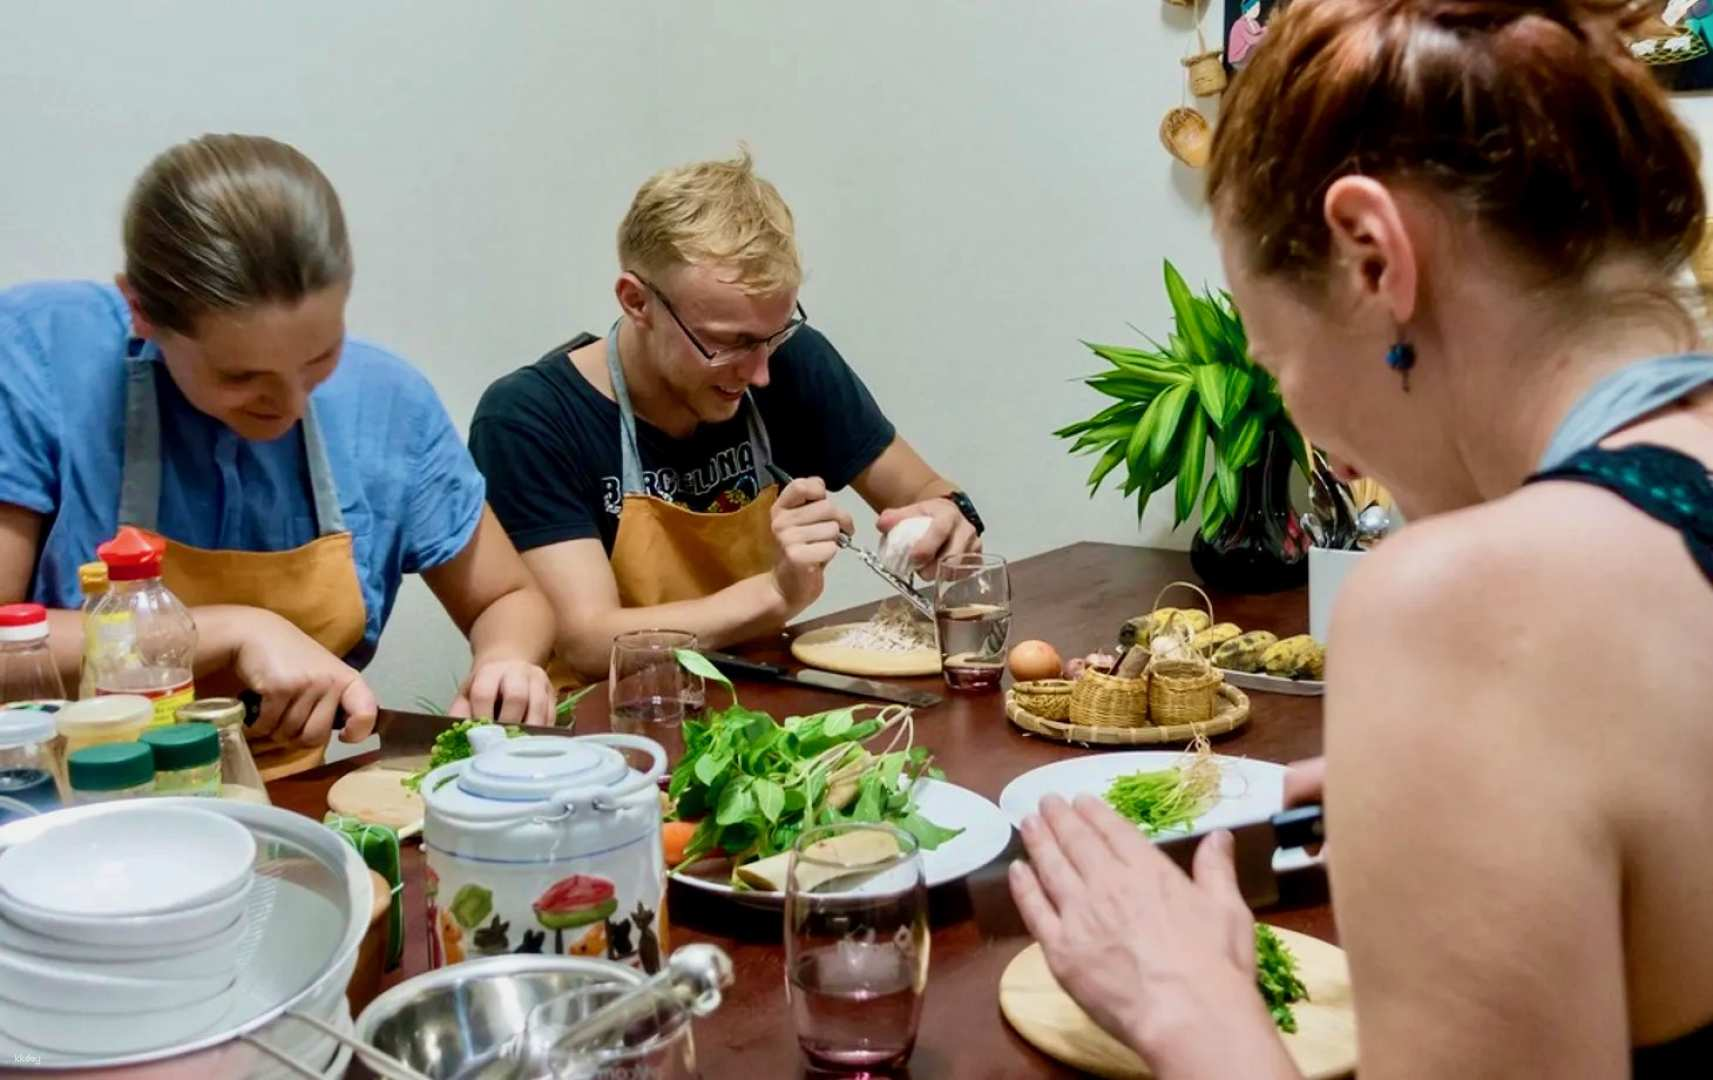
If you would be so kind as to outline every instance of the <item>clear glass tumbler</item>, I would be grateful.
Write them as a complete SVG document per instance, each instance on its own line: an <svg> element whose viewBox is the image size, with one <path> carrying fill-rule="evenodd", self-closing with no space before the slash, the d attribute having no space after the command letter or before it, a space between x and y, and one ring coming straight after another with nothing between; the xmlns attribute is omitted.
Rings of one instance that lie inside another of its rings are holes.
<svg viewBox="0 0 1713 1080"><path fill-rule="evenodd" d="M996 555L972 553L948 556L939 563L935 586L936 634L947 686L957 690L992 690L999 686L1004 670L1011 617L1011 589L1006 560Z"/></svg>
<svg viewBox="0 0 1713 1080"><path fill-rule="evenodd" d="M887 824L843 823L806 831L794 846L787 874L784 933L787 995L800 1046L812 1073L880 1075L904 1068L914 1047L929 968L928 906L922 859L912 836Z"/></svg>
<svg viewBox="0 0 1713 1080"><path fill-rule="evenodd" d="M660 743L673 763L682 755L682 720L696 717L705 705L704 679L685 670L676 657L677 649L697 649L697 638L691 633L669 630L645 630L615 636L610 659L608 690L612 731L641 735Z"/></svg>
<svg viewBox="0 0 1713 1080"><path fill-rule="evenodd" d="M592 1039L572 1037L572 1028L635 987L614 981L581 987L535 1006L527 1015L516 1076L562 1080L698 1080L690 1011L663 994L655 994L630 1023Z"/></svg>

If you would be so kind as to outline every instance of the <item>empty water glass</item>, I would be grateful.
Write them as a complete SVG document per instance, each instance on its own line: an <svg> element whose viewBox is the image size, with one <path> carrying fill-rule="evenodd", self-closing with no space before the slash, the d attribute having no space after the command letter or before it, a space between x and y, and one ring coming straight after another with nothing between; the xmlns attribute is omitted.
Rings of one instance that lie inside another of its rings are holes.
<svg viewBox="0 0 1713 1080"><path fill-rule="evenodd" d="M612 982L577 988L532 1008L526 1019L515 1075L533 1080L690 1080L698 1077L689 1010L663 993L652 994L627 1025L591 1038L572 1038L573 1029L597 1011L635 989L631 984Z"/></svg>

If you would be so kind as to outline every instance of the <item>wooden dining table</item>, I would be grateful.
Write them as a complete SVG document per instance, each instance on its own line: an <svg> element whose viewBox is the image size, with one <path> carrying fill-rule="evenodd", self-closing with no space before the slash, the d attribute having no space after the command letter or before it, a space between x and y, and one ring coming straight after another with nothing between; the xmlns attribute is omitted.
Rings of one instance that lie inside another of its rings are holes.
<svg viewBox="0 0 1713 1080"><path fill-rule="evenodd" d="M909 1076L970 1078L1063 1077L1079 1075L1034 1049L1010 1028L998 1009L998 985L1006 965L1031 942L1010 900L1005 869L1021 848L1014 832L1010 849L980 871L932 890L930 976ZM673 883L669 897L672 945L711 941L730 953L737 976L717 1014L697 1024L695 1038L704 1077L772 1078L800 1075L803 1070L785 997L781 915L749 908ZM1196 580L1185 554L1126 546L1080 543L1012 563L1012 642L1037 638L1053 643L1066 658L1113 644L1125 619L1150 611L1161 588L1175 581ZM934 678L899 681L943 693L943 703L917 712L916 740L932 749L948 780L996 801L1007 783L1025 771L1069 757L1106 752L1026 734L1006 719L1001 692L957 693ZM1218 753L1286 763L1319 754L1323 735L1320 698L1252 692L1249 724L1214 742ZM1210 592L1217 619L1286 636L1307 631L1306 590L1253 597ZM1312 869L1282 881L1282 902L1259 916L1269 922L1331 941L1337 940L1323 875ZM387 976L387 986L428 969L428 936L422 892L424 864L420 845L409 843L403 857L407 938L402 966ZM377 760L369 753L270 784L274 803L320 818L328 789L339 776ZM745 704L781 717L836 707L851 700L827 691L786 684L744 682L737 687ZM789 663L789 635L815 626L866 618L872 606L834 614L778 636L731 650L747 657ZM597 691L578 704L577 733L608 730L605 697ZM1163 601L1175 607L1196 605L1194 595L1176 590Z"/></svg>

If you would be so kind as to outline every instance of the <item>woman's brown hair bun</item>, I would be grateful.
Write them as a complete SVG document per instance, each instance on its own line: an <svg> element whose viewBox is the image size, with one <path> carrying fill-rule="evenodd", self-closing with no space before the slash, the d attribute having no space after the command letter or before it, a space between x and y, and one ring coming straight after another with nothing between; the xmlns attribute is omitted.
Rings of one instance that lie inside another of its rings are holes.
<svg viewBox="0 0 1713 1080"><path fill-rule="evenodd" d="M192 335L196 318L208 313L237 310L262 302L294 303L312 292L350 281L354 267L339 199L327 177L304 155L289 145L256 135L207 135L168 149L149 164L132 188L124 216L125 273L144 313L156 326Z"/></svg>
<svg viewBox="0 0 1713 1080"><path fill-rule="evenodd" d="M1705 209L1695 141L1675 116L1658 82L1629 53L1621 32L1644 14L1634 0L1296 0L1269 22L1267 35L1225 96L1209 167L1208 194L1247 243L1251 266L1260 274L1289 270L1312 274L1323 268L1331 243L1322 208L1326 188L1341 175L1362 174L1416 182L1447 197L1458 211L1505 238L1518 255L1544 272L1575 275L1609 254L1647 258L1667 274L1683 264L1700 240Z"/></svg>

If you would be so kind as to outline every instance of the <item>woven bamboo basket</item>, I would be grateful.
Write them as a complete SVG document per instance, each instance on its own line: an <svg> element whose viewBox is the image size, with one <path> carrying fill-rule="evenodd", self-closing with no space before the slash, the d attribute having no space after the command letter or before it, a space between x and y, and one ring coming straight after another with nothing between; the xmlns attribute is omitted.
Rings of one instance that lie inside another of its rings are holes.
<svg viewBox="0 0 1713 1080"><path fill-rule="evenodd" d="M1234 731L1247 723L1250 715L1250 700L1240 689L1222 683L1216 689L1216 711L1208 722L1171 726L1095 726L1045 719L1020 706L1012 689L1005 694L1006 714L1012 723L1027 733L1062 742L1092 746L1120 746L1127 747L1186 743L1199 736L1211 738Z"/></svg>
<svg viewBox="0 0 1713 1080"><path fill-rule="evenodd" d="M1221 51L1213 49L1183 58L1182 62L1187 69L1191 91L1197 96L1213 96L1222 93L1228 84Z"/></svg>
<svg viewBox="0 0 1713 1080"><path fill-rule="evenodd" d="M1173 726L1206 722L1214 716L1217 689L1224 681L1222 674L1204 658L1184 659L1180 658L1166 659L1156 657L1150 664L1147 672L1149 709L1157 726Z"/></svg>
<svg viewBox="0 0 1713 1080"><path fill-rule="evenodd" d="M1091 670L1083 673L1072 685L1068 714L1071 722L1085 726L1136 727L1148 724L1148 684L1146 678L1125 678Z"/></svg>
<svg viewBox="0 0 1713 1080"><path fill-rule="evenodd" d="M1161 122L1160 137L1163 145L1176 158L1191 168L1201 168L1207 163L1211 150L1212 130L1205 117L1193 108L1182 106L1170 109Z"/></svg>
<svg viewBox="0 0 1713 1080"><path fill-rule="evenodd" d="M1069 719L1073 685L1072 681L1061 679L1022 681L1012 687L1011 694L1018 704L1033 714L1044 719L1063 722Z"/></svg>

